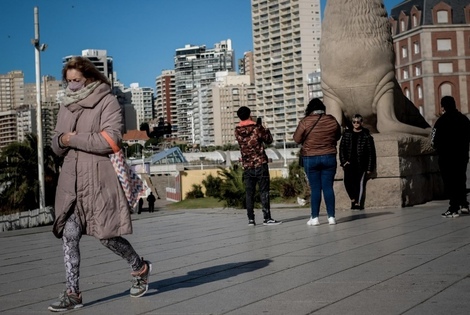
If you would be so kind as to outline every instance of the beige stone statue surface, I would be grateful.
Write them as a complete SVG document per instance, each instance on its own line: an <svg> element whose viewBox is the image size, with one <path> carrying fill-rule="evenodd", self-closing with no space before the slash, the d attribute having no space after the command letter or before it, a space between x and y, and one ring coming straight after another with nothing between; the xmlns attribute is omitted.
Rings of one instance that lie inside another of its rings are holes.
<svg viewBox="0 0 470 315"><path fill-rule="evenodd" d="M324 102L329 113L335 116L340 123L358 113L363 116L366 126L374 132L387 133L403 133L426 136L430 135L430 127L414 104L405 97L395 77L395 55L388 16L382 0L327 0L322 27L322 35L320 49L320 62L322 74L321 83L324 96Z"/></svg>

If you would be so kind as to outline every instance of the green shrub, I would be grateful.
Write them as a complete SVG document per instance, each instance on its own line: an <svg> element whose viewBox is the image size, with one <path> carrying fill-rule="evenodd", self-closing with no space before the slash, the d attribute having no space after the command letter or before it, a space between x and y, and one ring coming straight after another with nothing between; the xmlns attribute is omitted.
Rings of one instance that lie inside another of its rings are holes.
<svg viewBox="0 0 470 315"><path fill-rule="evenodd" d="M193 189L186 194L186 199L191 199L204 198L204 194L202 191L202 187L201 185L193 184L192 187Z"/></svg>
<svg viewBox="0 0 470 315"><path fill-rule="evenodd" d="M237 165L225 169L220 167L218 173L222 180L220 187L220 200L224 202L224 207L246 208L245 195L245 189L243 181L243 169Z"/></svg>
<svg viewBox="0 0 470 315"><path fill-rule="evenodd" d="M206 190L206 195L207 197L211 197L220 198L220 188L223 182L223 181L220 177L215 177L211 174L209 174L202 182Z"/></svg>

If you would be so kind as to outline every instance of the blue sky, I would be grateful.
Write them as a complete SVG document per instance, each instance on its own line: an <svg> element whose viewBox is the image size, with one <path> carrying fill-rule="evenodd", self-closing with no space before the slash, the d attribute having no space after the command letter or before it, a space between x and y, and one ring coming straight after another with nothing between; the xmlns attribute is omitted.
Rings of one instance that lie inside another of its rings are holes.
<svg viewBox="0 0 470 315"><path fill-rule="evenodd" d="M2 0L0 6L0 73L5 74L10 71L21 70L25 73L25 83L35 83L35 51L30 41L34 36L34 6L39 7L40 42L48 45L47 50L41 53L41 75L53 75L59 80L63 57L69 55L80 55L83 49L105 49L114 60L114 69L117 73L118 79L127 86L136 81L142 86L154 87L155 77L161 74L162 70L173 68L173 58L175 49L184 47L185 44L204 45L211 49L215 43L230 38L238 60L244 52L252 49L252 44L250 0L67 0ZM385 0L384 3L387 11L403 0ZM322 11L327 0L321 0Z"/></svg>

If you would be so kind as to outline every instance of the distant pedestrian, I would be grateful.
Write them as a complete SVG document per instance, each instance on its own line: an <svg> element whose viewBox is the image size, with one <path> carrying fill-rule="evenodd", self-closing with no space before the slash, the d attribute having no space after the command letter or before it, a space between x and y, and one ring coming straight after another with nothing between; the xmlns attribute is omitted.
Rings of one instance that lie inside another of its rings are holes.
<svg viewBox="0 0 470 315"><path fill-rule="evenodd" d="M351 201L351 210L363 210L365 202L365 193L366 183L370 175L376 170L376 153L374 140L368 129L363 127L363 117L357 113L352 119L352 128L346 128L341 139L339 155L340 159L340 163L343 168L344 174L343 182L347 193Z"/></svg>
<svg viewBox="0 0 470 315"><path fill-rule="evenodd" d="M309 103L305 111L305 116L299 123L293 137L295 142L302 145L301 153L303 157L304 170L307 176L311 192L311 217L306 225L320 225L319 215L322 191L324 197L328 218L328 223L332 225L336 224L335 213L335 197L333 188L333 184L337 166L336 153L337 155L337 142L341 136L341 128L334 116L325 113L325 106L320 99L314 98Z"/></svg>
<svg viewBox="0 0 470 315"><path fill-rule="evenodd" d="M148 195L147 200L149 208L149 213L153 213L154 211L154 207L156 199L152 192L150 192L149 197Z"/></svg>
<svg viewBox="0 0 470 315"><path fill-rule="evenodd" d="M466 183L467 179L466 174L469 157L470 129L470 120L464 115L457 110L454 98L450 96L444 96L441 100L441 106L442 114L436 122L432 131L432 144L438 155L438 163L444 186L445 193L449 199L449 207L447 211L441 214L443 217L450 218L459 216L459 212L469 214L469 205L466 194Z"/></svg>
<svg viewBox="0 0 470 315"><path fill-rule="evenodd" d="M138 205L138 214L141 214L143 208L143 204L144 202L143 198L139 198Z"/></svg>
<svg viewBox="0 0 470 315"><path fill-rule="evenodd" d="M273 139L269 129L265 128L260 121L256 124L251 118L251 111L247 106L243 106L238 109L237 114L241 121L235 129L235 136L240 148L242 165L244 170L243 176L246 193L246 203L248 220L250 226L256 226L254 208L256 186L259 185L259 190L264 220L263 225L275 225L283 223L275 220L271 217L270 204L270 197L269 193L270 187L270 179L268 163L268 158L266 154L264 145L272 143Z"/></svg>
<svg viewBox="0 0 470 315"><path fill-rule="evenodd" d="M64 158L58 181L55 204L55 220L53 226L53 232L55 236L62 239L65 269L65 291L60 295L59 300L49 306L49 310L55 312L65 311L82 307L82 294L79 287L80 271L80 241L83 235L89 235L99 239L102 244L116 254L127 261L132 270L133 281L130 291L131 297L141 297L147 292L149 275L152 269L151 263L140 257L129 242L121 235L132 234L132 224L129 203L109 157L114 151L112 146L121 146L124 127L123 110L116 98L111 92L111 87L107 78L86 57L73 57L64 66L62 72L63 81L66 86L59 110L55 130L51 146L55 154ZM100 277L100 272L95 270L95 277ZM108 142L108 137L115 145Z"/></svg>

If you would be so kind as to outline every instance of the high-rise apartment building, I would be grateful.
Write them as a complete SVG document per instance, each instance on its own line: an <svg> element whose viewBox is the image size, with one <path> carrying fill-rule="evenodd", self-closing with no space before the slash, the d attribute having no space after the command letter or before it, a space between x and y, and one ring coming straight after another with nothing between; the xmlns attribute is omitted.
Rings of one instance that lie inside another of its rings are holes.
<svg viewBox="0 0 470 315"><path fill-rule="evenodd" d="M321 23L320 0L252 0L252 13L255 83L257 98L255 114L262 117L271 130L275 142L282 142L293 134L308 102L308 74L320 70L319 56L321 29Z"/></svg>
<svg viewBox="0 0 470 315"><path fill-rule="evenodd" d="M248 75L250 79L250 84L254 84L254 67L253 52L251 51L247 51L249 52L245 52L243 58L239 59L238 62L238 70L240 75Z"/></svg>
<svg viewBox="0 0 470 315"><path fill-rule="evenodd" d="M12 71L6 74L0 74L0 149L17 140L18 132L16 109L18 109L24 106L24 75L22 71Z"/></svg>
<svg viewBox="0 0 470 315"><path fill-rule="evenodd" d="M24 104L24 75L22 71L12 71L6 74L0 74L0 112L8 111L13 110L20 107Z"/></svg>
<svg viewBox="0 0 470 315"><path fill-rule="evenodd" d="M175 79L175 70L163 70L161 75L156 78L156 89L155 112L155 118L163 118L164 121L172 125L172 131L175 132L177 127L174 125L177 120L176 92Z"/></svg>
<svg viewBox="0 0 470 315"><path fill-rule="evenodd" d="M193 89L206 86L215 81L215 73L223 70L233 71L235 66L234 57L231 40L228 39L215 44L213 49L206 49L205 45L199 46L187 45L183 48L176 49L174 58L175 70L176 103L177 111L176 124L173 125L177 137L183 141L191 142L192 136L192 117L193 113L192 96Z"/></svg>
<svg viewBox="0 0 470 315"><path fill-rule="evenodd" d="M131 103L135 109L136 117L136 126L139 127L143 123L149 123L154 117L153 109L154 105L154 92L153 88L147 87L140 87L138 83L131 83L129 88L124 88L123 93L130 93L131 97Z"/></svg>
<svg viewBox="0 0 470 315"><path fill-rule="evenodd" d="M57 80L52 76L43 76L41 84L42 124L44 145L50 145L56 123L57 115L60 104L59 103L59 99L63 92L63 84L62 80ZM25 102L25 106L18 110L18 141L22 141L27 133L33 133L37 134L37 122L36 113L37 101L36 97L37 93L36 87L36 83L25 83L24 86Z"/></svg>
<svg viewBox="0 0 470 315"><path fill-rule="evenodd" d="M82 50L82 56L87 58L94 64L97 69L107 77L111 84L111 86L115 86L114 85L113 58L107 55L107 51L105 50L91 49ZM63 58L63 62L64 64L76 55L70 55Z"/></svg>
<svg viewBox="0 0 470 315"><path fill-rule="evenodd" d="M422 114L431 126L440 114L440 100L443 96L450 95L454 97L461 112L466 114L470 113L470 6L468 0L411 0L403 2L392 8L390 18L396 56L396 72L397 78L405 95L419 108Z"/></svg>

